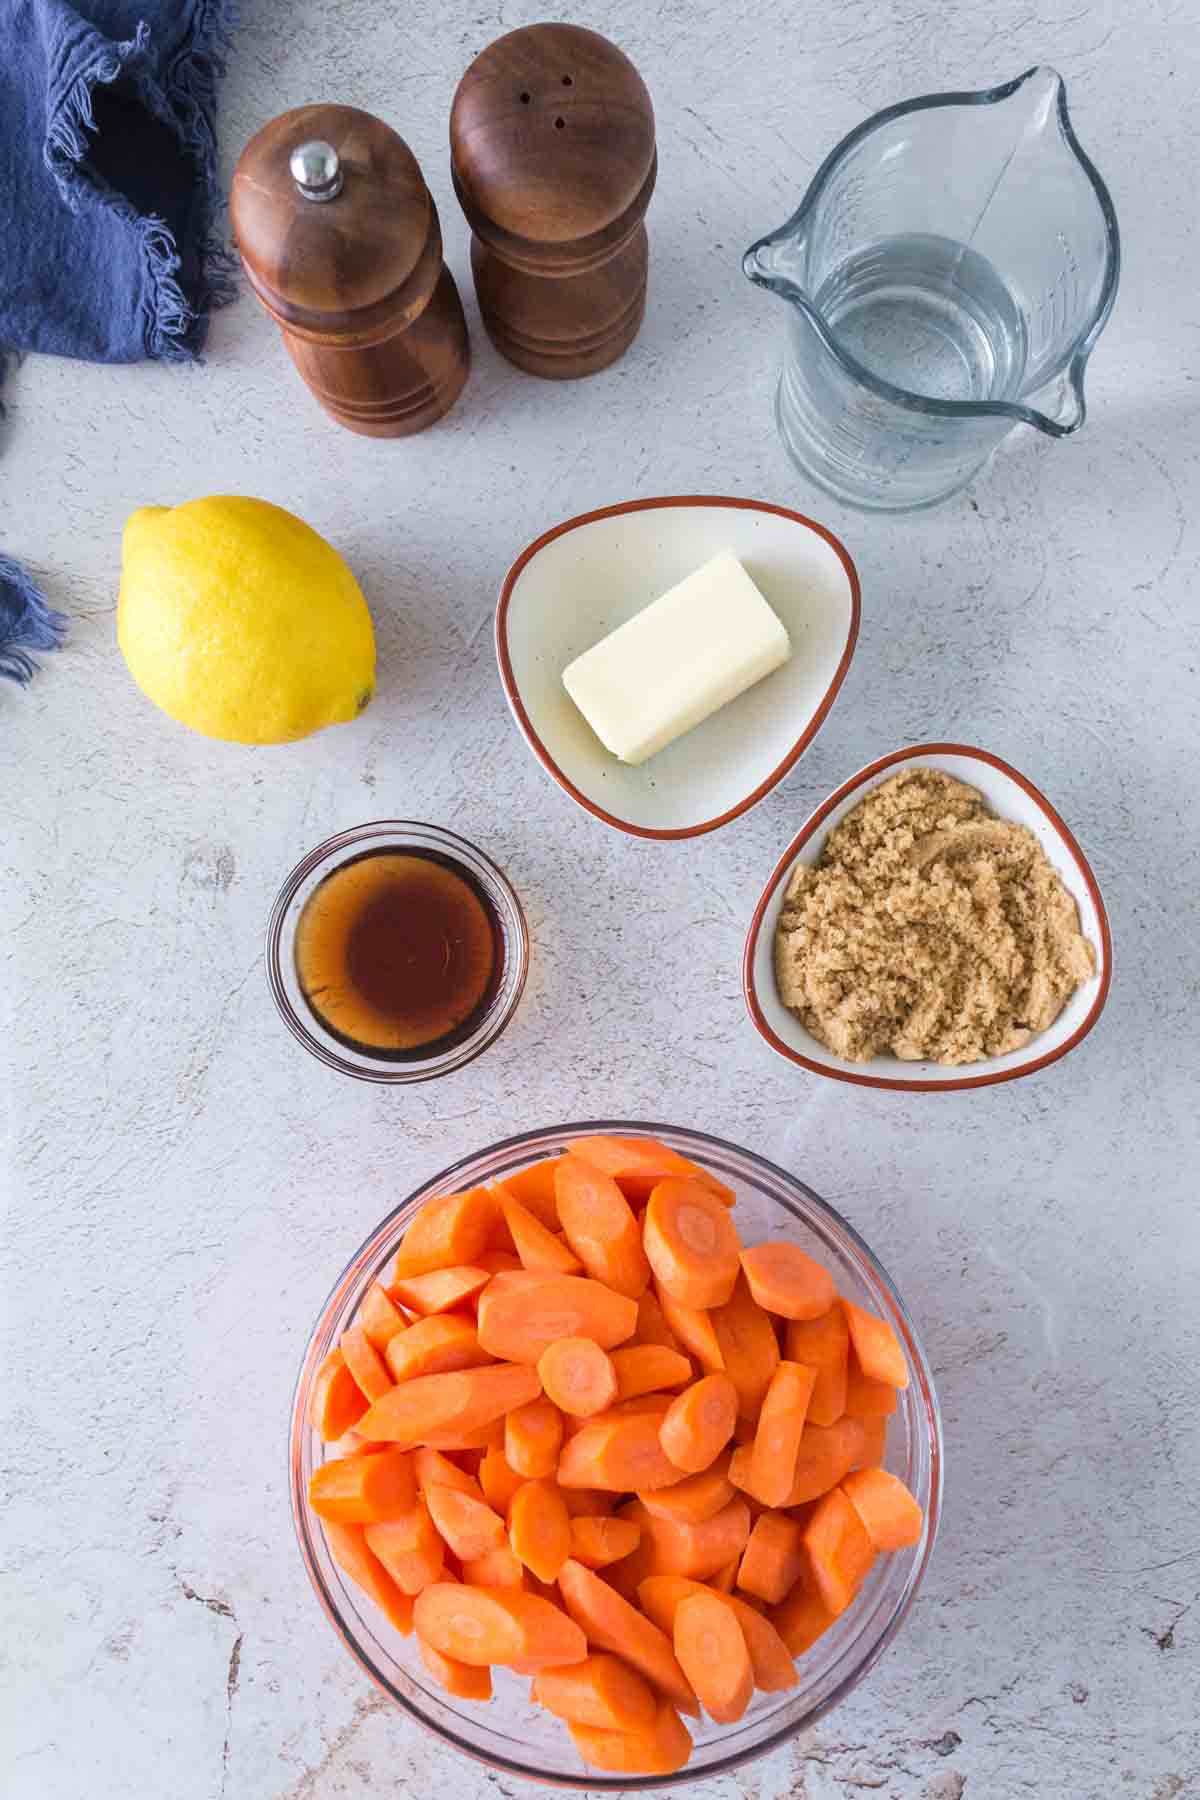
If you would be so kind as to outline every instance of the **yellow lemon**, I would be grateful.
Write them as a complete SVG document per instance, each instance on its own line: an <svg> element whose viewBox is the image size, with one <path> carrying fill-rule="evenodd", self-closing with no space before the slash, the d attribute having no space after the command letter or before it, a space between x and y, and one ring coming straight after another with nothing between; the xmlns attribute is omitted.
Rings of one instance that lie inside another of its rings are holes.
<svg viewBox="0 0 1200 1800"><path fill-rule="evenodd" d="M375 679L375 641L367 604L352 572L331 545L299 518L267 502L245 497L212 496L170 508L149 507L133 512L124 528L117 640L136 683L158 707L186 726L210 737L250 744L284 743L357 716L371 700Z"/></svg>

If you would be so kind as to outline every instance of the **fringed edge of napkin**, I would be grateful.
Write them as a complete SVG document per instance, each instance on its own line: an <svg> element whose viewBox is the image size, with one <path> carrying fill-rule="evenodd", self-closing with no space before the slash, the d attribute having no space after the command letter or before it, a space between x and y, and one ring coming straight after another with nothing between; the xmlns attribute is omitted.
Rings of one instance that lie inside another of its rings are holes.
<svg viewBox="0 0 1200 1800"><path fill-rule="evenodd" d="M60 647L66 635L68 621L64 615L51 608L44 593L24 570L12 559L0 553L0 675L26 685L38 667L32 652L53 650Z"/></svg>

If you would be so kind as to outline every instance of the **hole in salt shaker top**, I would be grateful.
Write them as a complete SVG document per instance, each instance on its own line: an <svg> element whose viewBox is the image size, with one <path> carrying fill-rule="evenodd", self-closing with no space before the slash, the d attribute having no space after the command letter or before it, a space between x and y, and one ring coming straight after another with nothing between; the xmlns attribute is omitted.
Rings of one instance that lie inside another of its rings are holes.
<svg viewBox="0 0 1200 1800"><path fill-rule="evenodd" d="M561 117L557 117L554 122L555 125L555 129L560 130L564 128L565 124L565 120Z"/></svg>

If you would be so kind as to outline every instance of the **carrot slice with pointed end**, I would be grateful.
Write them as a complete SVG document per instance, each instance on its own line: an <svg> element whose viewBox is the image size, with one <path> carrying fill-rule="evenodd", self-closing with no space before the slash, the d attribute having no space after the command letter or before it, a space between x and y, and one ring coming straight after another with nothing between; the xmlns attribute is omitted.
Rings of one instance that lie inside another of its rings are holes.
<svg viewBox="0 0 1200 1800"><path fill-rule="evenodd" d="M835 1616L810 1589L804 1580L800 1577L782 1602L772 1608L770 1612L771 1621L793 1659L804 1654L835 1621Z"/></svg>
<svg viewBox="0 0 1200 1800"><path fill-rule="evenodd" d="M500 1187L497 1191L497 1199L521 1263L527 1271L578 1275L583 1265L578 1257L557 1235L542 1224L515 1196Z"/></svg>
<svg viewBox="0 0 1200 1800"><path fill-rule="evenodd" d="M366 1542L366 1529L382 1529L325 1520L324 1531L331 1555L341 1568L378 1607L393 1626L403 1635L410 1635L413 1625L413 1600L399 1589Z"/></svg>
<svg viewBox="0 0 1200 1800"><path fill-rule="evenodd" d="M568 1559L559 1574L559 1587L569 1614L583 1629L591 1646L621 1655L682 1711L694 1713L698 1710L695 1695L674 1654L669 1639L603 1579L573 1559Z"/></svg>
<svg viewBox="0 0 1200 1800"><path fill-rule="evenodd" d="M675 1612L674 1651L701 1703L715 1723L735 1724L744 1714L753 1694L753 1672L750 1656L740 1624L730 1608L715 1594L692 1594L681 1601Z"/></svg>
<svg viewBox="0 0 1200 1800"><path fill-rule="evenodd" d="M519 1171L505 1176L494 1184L497 1189L503 1189L520 1201L548 1230L557 1231L560 1227L557 1209L555 1186L556 1172L562 1157L544 1158Z"/></svg>
<svg viewBox="0 0 1200 1800"><path fill-rule="evenodd" d="M636 1300L646 1290L651 1272L643 1247L641 1229L623 1193L614 1180L578 1157L567 1155L558 1164L555 1180L558 1215L567 1240L590 1276L616 1291Z"/></svg>
<svg viewBox="0 0 1200 1800"><path fill-rule="evenodd" d="M335 1348L326 1355L315 1375L310 1408L310 1421L313 1427L326 1442L335 1442L360 1421L368 1409L368 1402L352 1375L339 1348Z"/></svg>
<svg viewBox="0 0 1200 1800"><path fill-rule="evenodd" d="M528 1477L515 1469L509 1462L504 1448L493 1447L486 1451L480 1465L477 1479L488 1503L503 1517L507 1516L508 1507L515 1492ZM507 1443L508 1423L516 1414L509 1414L505 1422ZM536 1401L527 1404L538 1406Z"/></svg>
<svg viewBox="0 0 1200 1800"><path fill-rule="evenodd" d="M479 1343L494 1356L518 1363L535 1364L548 1345L564 1337L589 1337L607 1351L631 1337L637 1322L637 1303L586 1277L545 1274L525 1271L495 1275L481 1294L478 1309Z"/></svg>
<svg viewBox="0 0 1200 1800"><path fill-rule="evenodd" d="M385 1440L411 1446L450 1434L465 1434L486 1426L539 1394L542 1386L535 1370L517 1365L500 1365L418 1377L392 1387L356 1424L361 1436L374 1440Z"/></svg>
<svg viewBox="0 0 1200 1800"><path fill-rule="evenodd" d="M637 1203L644 1203L658 1181L671 1177L695 1180L709 1187L728 1206L734 1205L735 1193L709 1171L655 1139L605 1136L598 1134L592 1137L569 1141L569 1152L601 1170L619 1183L628 1198Z"/></svg>
<svg viewBox="0 0 1200 1800"><path fill-rule="evenodd" d="M660 1344L635 1344L612 1351L612 1363L617 1379L617 1399L621 1401L661 1390L680 1387L691 1379L693 1371L690 1359L681 1353Z"/></svg>
<svg viewBox="0 0 1200 1800"><path fill-rule="evenodd" d="M682 1354L683 1350L679 1340L668 1324L658 1297L653 1288L649 1286L638 1298L638 1315L637 1324L631 1347L650 1345L658 1345Z"/></svg>
<svg viewBox="0 0 1200 1800"><path fill-rule="evenodd" d="M396 1280L390 1290L392 1298L411 1311L426 1316L447 1312L462 1305L494 1279L487 1270L471 1265L456 1265L420 1275Z"/></svg>
<svg viewBox="0 0 1200 1800"><path fill-rule="evenodd" d="M563 1412L578 1417L589 1418L604 1411L616 1401L618 1392L617 1376L611 1360L605 1351L590 1338L572 1337L558 1340L543 1351L537 1366L546 1396Z"/></svg>
<svg viewBox="0 0 1200 1800"><path fill-rule="evenodd" d="M394 1519L366 1526L366 1540L368 1547L400 1590L410 1596L417 1594L426 1586L443 1578L445 1548L424 1499L418 1499L406 1513Z"/></svg>
<svg viewBox="0 0 1200 1800"><path fill-rule="evenodd" d="M659 1288L658 1299L662 1315L671 1331L684 1349L694 1355L707 1372L724 1372L724 1358L709 1312L683 1305L673 1300L664 1289Z"/></svg>
<svg viewBox="0 0 1200 1800"><path fill-rule="evenodd" d="M863 1375L875 1381L901 1389L909 1386L909 1371L905 1353L892 1327L887 1321L872 1314L842 1297L840 1303L844 1311L857 1364Z"/></svg>
<svg viewBox="0 0 1200 1800"><path fill-rule="evenodd" d="M752 1449L750 1477L754 1493L770 1508L786 1505L793 1485L801 1438L809 1401L816 1378L816 1370L806 1365L780 1361L762 1405Z"/></svg>
<svg viewBox="0 0 1200 1800"><path fill-rule="evenodd" d="M407 1452L389 1449L377 1454L362 1453L328 1461L315 1469L310 1477L308 1493L309 1504L324 1519L350 1524L366 1524L402 1514L415 1503L416 1489L412 1461Z"/></svg>
<svg viewBox="0 0 1200 1800"><path fill-rule="evenodd" d="M645 1729L653 1724L658 1704L649 1683L616 1656L604 1652L592 1654L576 1665L542 1672L534 1678L532 1698L561 1720L616 1732L631 1732Z"/></svg>
<svg viewBox="0 0 1200 1800"><path fill-rule="evenodd" d="M720 1598L731 1609L741 1628L753 1669L754 1686L764 1692L786 1691L798 1683L788 1647L773 1624L747 1603L732 1593L722 1593ZM644 1612L665 1632L673 1636L676 1610L681 1601L697 1593L712 1593L713 1589L683 1576L651 1576L639 1584L638 1596Z"/></svg>
<svg viewBox="0 0 1200 1800"><path fill-rule="evenodd" d="M766 1511L754 1522L739 1569L737 1586L769 1603L776 1603L784 1598L798 1578L804 1565L802 1542L804 1526L800 1521L778 1511Z"/></svg>
<svg viewBox="0 0 1200 1800"><path fill-rule="evenodd" d="M487 1702L492 1698L492 1684L490 1666L474 1666L444 1655L418 1634L417 1639L418 1652L427 1670L443 1689L454 1697Z"/></svg>
<svg viewBox="0 0 1200 1800"><path fill-rule="evenodd" d="M558 1480L563 1487L593 1487L618 1493L669 1486L681 1478L681 1472L668 1458L659 1439L660 1414L650 1412L606 1417L590 1421L563 1446L558 1465Z"/></svg>
<svg viewBox="0 0 1200 1800"><path fill-rule="evenodd" d="M738 1390L740 1417L756 1418L771 1378L780 1359L780 1353L774 1327L768 1315L754 1299L744 1275L739 1275L729 1301L709 1315L722 1356L724 1369Z"/></svg>
<svg viewBox="0 0 1200 1800"><path fill-rule="evenodd" d="M849 1336L844 1310L833 1304L823 1315L812 1319L789 1321L786 1333L786 1352L788 1360L809 1365L818 1371L808 1409L808 1421L819 1426L829 1427L846 1412Z"/></svg>
<svg viewBox="0 0 1200 1800"><path fill-rule="evenodd" d="M413 1325L390 1341L385 1352L386 1365L395 1382L403 1382L416 1376L443 1373L487 1364L492 1359L479 1345L474 1321L462 1313L444 1312L417 1320Z"/></svg>
<svg viewBox="0 0 1200 1800"><path fill-rule="evenodd" d="M480 1496L482 1491L477 1480L439 1451L422 1444L411 1453L417 1489L423 1494L429 1485L438 1484L454 1487L463 1492Z"/></svg>
<svg viewBox="0 0 1200 1800"><path fill-rule="evenodd" d="M904 1483L888 1471L875 1467L846 1474L840 1487L862 1520L874 1550L886 1552L907 1548L919 1541L924 1525L923 1510Z"/></svg>
<svg viewBox="0 0 1200 1800"><path fill-rule="evenodd" d="M845 1412L857 1418L887 1418L898 1409L898 1389L891 1384L877 1380L863 1373L851 1348L847 1371Z"/></svg>
<svg viewBox="0 0 1200 1800"><path fill-rule="evenodd" d="M370 1285L359 1309L358 1321L375 1347L381 1352L385 1351L389 1342L400 1332L407 1328L407 1322L380 1282L374 1281Z"/></svg>
<svg viewBox="0 0 1200 1800"><path fill-rule="evenodd" d="M595 1768L616 1773L664 1776L683 1768L691 1756L692 1740L674 1708L664 1703L658 1709L652 1727L637 1731L617 1731L588 1726L576 1721L568 1721L568 1728L581 1759Z"/></svg>
<svg viewBox="0 0 1200 1800"><path fill-rule="evenodd" d="M425 1502L441 1537L455 1556L465 1563L503 1545L505 1538L504 1521L484 1500L456 1488L432 1484L425 1492Z"/></svg>
<svg viewBox="0 0 1200 1800"><path fill-rule="evenodd" d="M414 1621L420 1635L443 1654L475 1666L492 1663L513 1666L519 1663L525 1672L583 1661L588 1649L583 1630L557 1606L535 1594L514 1588L481 1588L455 1583L436 1583L424 1589L415 1602Z"/></svg>
<svg viewBox="0 0 1200 1800"><path fill-rule="evenodd" d="M508 1413L505 1422L504 1454L512 1470L522 1479L544 1479L555 1475L563 1436L563 1418L557 1407L543 1395Z"/></svg>
<svg viewBox="0 0 1200 1800"><path fill-rule="evenodd" d="M642 1502L636 1500L621 1508L618 1517L634 1520L641 1529L643 1547L647 1553L641 1560L648 1574L676 1574L700 1580L710 1577L732 1558L741 1556L750 1535L750 1516L745 1501L738 1497L709 1519L695 1524L652 1516Z"/></svg>
<svg viewBox="0 0 1200 1800"><path fill-rule="evenodd" d="M461 1193L437 1197L425 1203L402 1239L395 1267L394 1281L420 1276L440 1269L471 1264L474 1257L486 1250L495 1215L495 1201L485 1188L479 1187Z"/></svg>
<svg viewBox="0 0 1200 1800"><path fill-rule="evenodd" d="M820 1316L833 1305L836 1291L832 1277L827 1269L795 1244L780 1239L742 1250L741 1263L754 1299L763 1309L788 1319L808 1319Z"/></svg>
<svg viewBox="0 0 1200 1800"><path fill-rule="evenodd" d="M633 1519L589 1515L572 1517L570 1521L570 1556L592 1570L605 1567L624 1558L637 1549L641 1536L640 1526Z"/></svg>
<svg viewBox="0 0 1200 1800"><path fill-rule="evenodd" d="M840 1488L835 1488L819 1500L803 1529L801 1545L806 1582L828 1610L838 1616L851 1604L874 1560L875 1552L866 1528L857 1511Z"/></svg>
<svg viewBox="0 0 1200 1800"><path fill-rule="evenodd" d="M852 1465L856 1468L883 1466L885 1457L888 1425L887 1416L863 1417L857 1419L861 1434L861 1443Z"/></svg>
<svg viewBox="0 0 1200 1800"><path fill-rule="evenodd" d="M514 1496L509 1509L509 1541L514 1554L539 1580L548 1583L556 1581L562 1566L571 1552L571 1522L563 1497L552 1482L535 1480L524 1483Z"/></svg>
<svg viewBox="0 0 1200 1800"><path fill-rule="evenodd" d="M643 1244L659 1289L681 1305L702 1310L726 1304L737 1280L740 1243L728 1210L709 1188L693 1180L670 1178L659 1183L651 1192L643 1220Z"/></svg>
<svg viewBox="0 0 1200 1800"><path fill-rule="evenodd" d="M695 1381L675 1398L661 1422L659 1434L662 1447L675 1467L692 1474L702 1472L714 1462L731 1438L738 1412L738 1392L727 1375L714 1372Z"/></svg>
<svg viewBox="0 0 1200 1800"><path fill-rule="evenodd" d="M523 1588L525 1584L525 1573L524 1566L508 1544L504 1544L462 1564L463 1581L469 1585L488 1587L514 1587Z"/></svg>
<svg viewBox="0 0 1200 1800"><path fill-rule="evenodd" d="M713 1517L735 1497L735 1488L728 1474L732 1454L724 1452L707 1469L664 1489L637 1493L651 1516L697 1525Z"/></svg>

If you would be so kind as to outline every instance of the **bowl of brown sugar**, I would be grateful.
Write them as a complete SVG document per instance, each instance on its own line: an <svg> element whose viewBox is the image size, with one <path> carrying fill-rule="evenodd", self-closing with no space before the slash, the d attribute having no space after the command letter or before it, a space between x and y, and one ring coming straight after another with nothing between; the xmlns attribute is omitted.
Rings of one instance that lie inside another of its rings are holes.
<svg viewBox="0 0 1200 1800"><path fill-rule="evenodd" d="M1023 1076L1063 1058L1091 1031L1104 1005L1111 978L1111 937L1099 887L1079 845L1049 801L1018 771L983 749L930 743L893 752L857 772L818 808L780 858L755 909L746 943L742 976L747 1003L758 1031L779 1054L815 1073L867 1086L935 1091L986 1085Z"/></svg>

